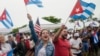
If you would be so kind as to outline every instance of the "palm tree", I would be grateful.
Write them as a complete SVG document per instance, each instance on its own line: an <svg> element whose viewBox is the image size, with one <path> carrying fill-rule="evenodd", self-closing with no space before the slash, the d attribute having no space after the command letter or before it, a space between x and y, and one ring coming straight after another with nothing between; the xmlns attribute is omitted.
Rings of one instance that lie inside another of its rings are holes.
<svg viewBox="0 0 100 56"><path fill-rule="evenodd" d="M47 17L43 17L43 19L56 24L61 22L61 18L57 18L53 16L49 16Z"/></svg>

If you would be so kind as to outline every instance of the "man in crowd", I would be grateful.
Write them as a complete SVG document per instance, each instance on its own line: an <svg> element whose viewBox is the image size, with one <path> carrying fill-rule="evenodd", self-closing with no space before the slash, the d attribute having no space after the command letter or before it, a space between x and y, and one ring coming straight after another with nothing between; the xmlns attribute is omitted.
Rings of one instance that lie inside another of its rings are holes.
<svg viewBox="0 0 100 56"><path fill-rule="evenodd" d="M58 31L55 35L54 38L54 42L53 42L55 46L55 56L72 56L70 43L69 42L67 39L67 29L68 28L64 27L64 24Z"/></svg>
<svg viewBox="0 0 100 56"><path fill-rule="evenodd" d="M74 37L70 40L71 46L71 50L73 54L73 55L78 56L82 56L81 52L83 51L81 51L82 47L82 42L80 37L79 39L79 33L74 33Z"/></svg>

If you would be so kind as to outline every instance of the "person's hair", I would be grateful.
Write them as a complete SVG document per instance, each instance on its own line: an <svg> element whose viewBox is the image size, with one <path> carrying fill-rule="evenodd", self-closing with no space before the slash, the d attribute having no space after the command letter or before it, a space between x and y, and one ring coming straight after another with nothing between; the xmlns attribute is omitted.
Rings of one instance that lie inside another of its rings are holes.
<svg viewBox="0 0 100 56"><path fill-rule="evenodd" d="M47 30L50 35L50 31L46 29L43 29L42 31L41 29L40 36L42 36L42 32L46 30L46 32Z"/></svg>
<svg viewBox="0 0 100 56"><path fill-rule="evenodd" d="M11 38L11 35L9 35L8 38Z"/></svg>
<svg viewBox="0 0 100 56"><path fill-rule="evenodd" d="M67 27L64 27L64 29L67 29Z"/></svg>

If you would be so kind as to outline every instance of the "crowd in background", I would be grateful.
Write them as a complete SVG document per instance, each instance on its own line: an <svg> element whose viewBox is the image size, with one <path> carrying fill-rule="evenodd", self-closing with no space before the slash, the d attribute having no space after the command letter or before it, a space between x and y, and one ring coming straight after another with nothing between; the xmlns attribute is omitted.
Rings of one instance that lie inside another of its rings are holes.
<svg viewBox="0 0 100 56"><path fill-rule="evenodd" d="M0 35L0 56L7 55L10 50L13 50L13 56L99 56L98 54L100 53L98 52L100 47L100 25L99 27L95 26L96 27L92 26L89 26L79 30L68 30L67 27L66 28L63 24L60 28L56 33L52 32L50 32L46 29L43 29L40 33L36 32L35 32L33 24L32 18L29 14L27 15L29 20L29 25L31 33L27 34L29 33L16 33L15 35L9 36L8 35L8 40L6 41L5 42L4 35Z"/></svg>

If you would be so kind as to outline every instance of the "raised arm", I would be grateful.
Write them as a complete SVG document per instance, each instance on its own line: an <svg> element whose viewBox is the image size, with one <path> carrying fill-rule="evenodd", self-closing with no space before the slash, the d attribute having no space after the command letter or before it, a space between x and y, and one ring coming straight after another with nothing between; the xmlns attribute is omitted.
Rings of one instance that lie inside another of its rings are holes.
<svg viewBox="0 0 100 56"><path fill-rule="evenodd" d="M65 24L64 26L63 24L54 36L53 40L55 43L58 39L61 33L61 31L65 28Z"/></svg>
<svg viewBox="0 0 100 56"><path fill-rule="evenodd" d="M38 40L38 36L36 34L36 32L35 32L33 23L32 18L29 13L28 15L27 13L27 16L29 20L29 27L31 32L32 38L32 40L33 38L35 45Z"/></svg>

